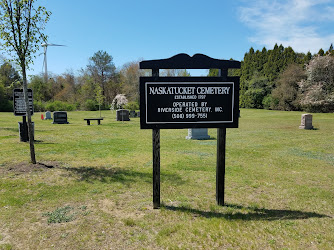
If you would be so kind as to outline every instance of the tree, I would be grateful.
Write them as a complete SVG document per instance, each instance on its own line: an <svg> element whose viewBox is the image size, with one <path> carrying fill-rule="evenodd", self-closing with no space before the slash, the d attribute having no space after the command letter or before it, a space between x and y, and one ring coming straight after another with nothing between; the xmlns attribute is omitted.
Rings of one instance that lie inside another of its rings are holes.
<svg viewBox="0 0 334 250"><path fill-rule="evenodd" d="M325 53L323 49L321 48L318 52L319 57L320 56L324 56Z"/></svg>
<svg viewBox="0 0 334 250"><path fill-rule="evenodd" d="M269 83L269 79L266 77L257 72L255 72L253 76L250 80L246 82L247 88L247 89L244 93L240 98L240 103L241 107L250 108L255 108L259 109L263 108L263 101L266 96L271 93L271 86L267 83Z"/></svg>
<svg viewBox="0 0 334 250"><path fill-rule="evenodd" d="M306 67L307 79L299 82L299 87L301 96L300 103L303 108L311 112L334 112L334 57L329 55L325 56L318 56L314 57Z"/></svg>
<svg viewBox="0 0 334 250"><path fill-rule="evenodd" d="M190 76L189 72L185 69L165 69L159 74L162 76L167 76L165 77L174 76Z"/></svg>
<svg viewBox="0 0 334 250"><path fill-rule="evenodd" d="M277 87L272 91L272 97L274 101L271 104L271 108L281 110L291 111L299 109L297 101L298 93L298 82L306 78L306 74L300 65L293 63L288 66L280 75L276 83Z"/></svg>
<svg viewBox="0 0 334 250"><path fill-rule="evenodd" d="M7 62L6 62L0 66L0 83L1 81L6 89L6 95L9 100L12 100L13 94L13 89L16 88L20 87L22 83L21 82L21 78L18 72L13 66L13 65Z"/></svg>
<svg viewBox="0 0 334 250"><path fill-rule="evenodd" d="M21 69L23 81L23 89L26 106L26 111L28 119L28 125L30 149L31 162L36 165L33 131L28 99L27 80L26 71L30 63L32 63L34 54L38 49L41 41L46 41L46 36L41 32L44 28L51 14L50 12L46 11L45 7L39 6L36 10L35 5L35 0L0 0L0 29L1 47L7 51L13 57L15 61Z"/></svg>
<svg viewBox="0 0 334 250"><path fill-rule="evenodd" d="M118 109L122 109L128 102L128 101L125 95L123 94L120 94L116 95L112 102L111 107L110 109L113 110Z"/></svg>
<svg viewBox="0 0 334 250"><path fill-rule="evenodd" d="M330 55L334 56L334 52L333 45L332 42L327 52L326 51L326 55Z"/></svg>
<svg viewBox="0 0 334 250"><path fill-rule="evenodd" d="M120 72L121 75L122 89L125 94L130 102L139 102L139 79L140 75L139 62L131 62L126 64L125 64Z"/></svg>
<svg viewBox="0 0 334 250"><path fill-rule="evenodd" d="M115 65L114 65L112 56L110 55L105 51L99 50L98 52L94 53L94 55L93 56L89 58L89 64L87 65L87 69L94 82L100 84L100 85L102 89L102 93L106 98L107 101L111 102L111 101L113 97L108 95L107 86L108 88L113 87L111 83L113 79L114 76L115 78L116 69Z"/></svg>
<svg viewBox="0 0 334 250"><path fill-rule="evenodd" d="M51 98L52 100L52 90L53 90L52 86L44 81L43 76L37 75L35 75L30 78L30 80L29 87L33 90L34 98L35 101L45 102L50 100Z"/></svg>
<svg viewBox="0 0 334 250"><path fill-rule="evenodd" d="M95 95L96 101L97 101L99 105L99 110L100 116L101 118L101 104L102 104L105 97L104 96L102 93L102 89L100 85L98 84L96 84L95 91Z"/></svg>

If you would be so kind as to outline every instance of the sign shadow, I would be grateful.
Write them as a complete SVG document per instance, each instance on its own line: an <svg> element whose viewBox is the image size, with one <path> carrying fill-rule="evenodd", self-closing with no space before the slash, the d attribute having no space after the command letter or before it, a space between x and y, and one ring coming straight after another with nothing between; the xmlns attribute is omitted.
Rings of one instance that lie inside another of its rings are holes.
<svg viewBox="0 0 334 250"><path fill-rule="evenodd" d="M254 220L257 221L263 220L267 221L284 220L297 220L315 218L331 218L333 217L324 214L320 214L315 212L310 212L294 210L276 209L270 209L250 207L233 204L225 204L225 206L231 208L236 209L232 212L228 212L204 211L183 206L178 207L162 204L162 207L168 210L174 211L183 212L206 218L223 218L229 220L237 220L250 221ZM247 213L239 211L236 210L248 210L249 212Z"/></svg>

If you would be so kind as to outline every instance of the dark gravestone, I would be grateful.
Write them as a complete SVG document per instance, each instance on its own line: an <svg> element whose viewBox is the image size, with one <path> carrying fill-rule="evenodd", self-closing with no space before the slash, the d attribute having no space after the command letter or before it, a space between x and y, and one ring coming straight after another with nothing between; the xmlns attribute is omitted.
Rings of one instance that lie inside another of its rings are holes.
<svg viewBox="0 0 334 250"><path fill-rule="evenodd" d="M120 109L116 111L116 120L119 121L130 121L129 116L129 110L124 109Z"/></svg>
<svg viewBox="0 0 334 250"><path fill-rule="evenodd" d="M135 116L136 118L136 112L134 111L130 111L130 117L134 118Z"/></svg>
<svg viewBox="0 0 334 250"><path fill-rule="evenodd" d="M63 111L57 111L53 113L53 124L68 124L69 122L67 120L67 112Z"/></svg>
<svg viewBox="0 0 334 250"><path fill-rule="evenodd" d="M29 141L28 127L26 122L18 122L19 129L20 139L21 142L25 142ZM32 122L33 134L34 132L34 122Z"/></svg>

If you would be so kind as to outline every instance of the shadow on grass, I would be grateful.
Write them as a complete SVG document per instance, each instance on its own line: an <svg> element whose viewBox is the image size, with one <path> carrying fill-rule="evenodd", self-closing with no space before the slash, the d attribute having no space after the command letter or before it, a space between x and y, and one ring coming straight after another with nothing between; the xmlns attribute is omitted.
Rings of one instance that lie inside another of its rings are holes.
<svg viewBox="0 0 334 250"><path fill-rule="evenodd" d="M54 144L56 143L49 142L45 142L42 140L35 140L33 141L37 144L50 145Z"/></svg>
<svg viewBox="0 0 334 250"><path fill-rule="evenodd" d="M6 130L14 132L19 132L19 129L17 128L0 128L0 130Z"/></svg>
<svg viewBox="0 0 334 250"><path fill-rule="evenodd" d="M85 181L91 183L95 181L99 181L105 183L119 182L124 183L129 183L137 181L143 182L152 183L152 173L148 173L135 171L131 170L118 168L94 167L80 167L76 168L72 167L67 167L62 169L64 169L75 174L79 176L79 181ZM167 173L161 174L161 178L180 185L185 182L180 176L176 174Z"/></svg>
<svg viewBox="0 0 334 250"><path fill-rule="evenodd" d="M182 206L181 207L162 205L165 209L173 211L178 211L188 213L207 218L223 218L229 220L242 220L246 221L255 220L265 220L269 221L280 220L296 220L314 218L331 218L330 216L313 212L308 212L292 210L280 210L260 208L248 207L232 204L226 204L225 207L236 209L233 211L229 211L225 213L221 212L211 211L203 211ZM245 212L238 211L236 210L242 210Z"/></svg>

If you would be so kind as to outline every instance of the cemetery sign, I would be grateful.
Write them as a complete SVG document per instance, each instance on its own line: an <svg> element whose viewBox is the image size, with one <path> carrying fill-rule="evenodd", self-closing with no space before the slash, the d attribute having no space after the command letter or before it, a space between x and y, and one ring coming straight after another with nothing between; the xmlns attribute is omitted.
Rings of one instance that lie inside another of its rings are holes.
<svg viewBox="0 0 334 250"><path fill-rule="evenodd" d="M27 116L26 110L26 106L24 96L23 89L14 89L13 92L13 97L14 115L17 116ZM32 116L34 112L33 105L33 94L32 89L28 89L28 95L29 105L31 114Z"/></svg>
<svg viewBox="0 0 334 250"><path fill-rule="evenodd" d="M231 81L223 81L223 79L215 77L183 77L161 78L157 79L146 77L140 78L141 96L141 110L142 114L141 119L141 128L151 129L156 128L216 128L223 127L227 128L238 127L239 79L230 78Z"/></svg>
<svg viewBox="0 0 334 250"><path fill-rule="evenodd" d="M237 128L239 115L239 77L232 77L228 76L228 69L233 68L240 68L241 64L239 61L214 59L202 54L196 54L191 57L186 54L179 54L167 59L163 59L144 61L140 62L140 69L152 69L152 77L140 77L140 123L141 129L152 129L153 161L153 208L160 208L160 129L204 128L217 128L217 153L216 176L216 200L219 205L224 205L225 175L226 128ZM159 77L159 69L218 69L218 77Z"/></svg>

